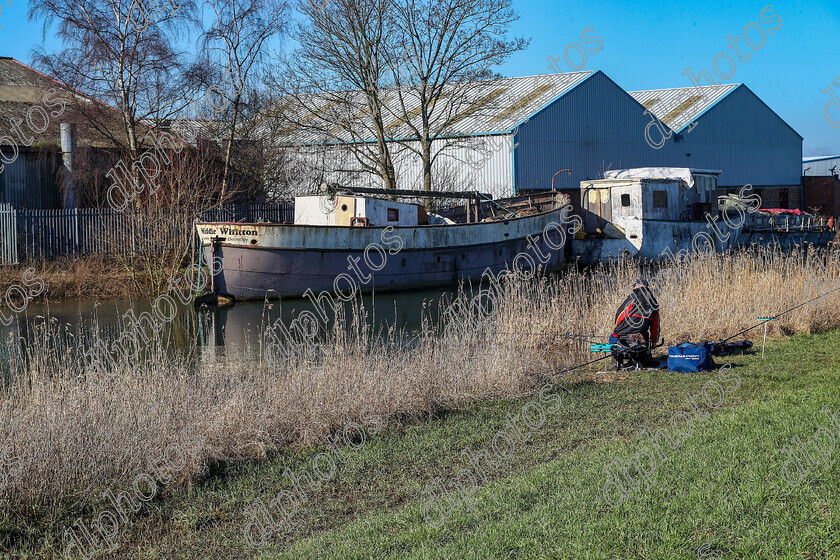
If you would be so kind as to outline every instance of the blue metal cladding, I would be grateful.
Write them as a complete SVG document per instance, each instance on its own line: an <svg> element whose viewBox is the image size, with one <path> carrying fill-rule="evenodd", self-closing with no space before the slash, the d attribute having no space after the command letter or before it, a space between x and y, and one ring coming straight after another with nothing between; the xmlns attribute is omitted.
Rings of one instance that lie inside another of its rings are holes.
<svg viewBox="0 0 840 560"><path fill-rule="evenodd" d="M572 169L572 174L557 175L554 188L578 190L580 181L600 178L603 171L609 169L654 166L685 167L721 170L719 186L768 185L798 185L800 181L802 138L745 86L741 85L696 119L697 125L689 132L671 136L660 149L653 149L645 139L645 130L652 119L641 105L603 73L599 71L520 125L515 140L518 144L514 152L514 184L518 190L551 188L551 177L561 169ZM651 134L658 140L658 134L653 128Z"/></svg>
<svg viewBox="0 0 840 560"><path fill-rule="evenodd" d="M518 128L514 158L515 173L514 181L518 189L550 189L552 176L559 170L571 168L572 174L559 174L555 180L555 189L578 189L580 181L601 178L603 170L668 164L668 153L650 147L645 139L645 128L651 120L641 105L603 73L599 71L532 117Z"/></svg>
<svg viewBox="0 0 840 560"><path fill-rule="evenodd" d="M688 133L683 133L681 142L674 142L673 137L663 149L671 150L675 166L720 170L719 187L738 187L748 184L760 186L768 185L799 185L802 166L802 137L745 86L741 85L696 119L696 126Z"/></svg>
<svg viewBox="0 0 840 560"><path fill-rule="evenodd" d="M36 150L29 150L23 147L18 147L18 155L13 162L4 163L3 169L0 173L0 203L7 203L19 208L41 209L48 208L61 208L61 195L58 179L58 168L60 161L57 155L40 153ZM13 154L11 147L6 146L1 149L7 154Z"/></svg>

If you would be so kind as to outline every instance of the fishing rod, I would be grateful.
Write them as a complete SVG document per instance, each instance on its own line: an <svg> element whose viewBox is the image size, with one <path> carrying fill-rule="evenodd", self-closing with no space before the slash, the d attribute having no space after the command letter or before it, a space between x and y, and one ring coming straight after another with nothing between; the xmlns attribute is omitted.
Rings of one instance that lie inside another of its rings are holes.
<svg viewBox="0 0 840 560"><path fill-rule="evenodd" d="M549 378L553 377L558 376L567 372L575 370L581 367L607 359L613 356L611 354L607 354L603 356L590 361L585 362L548 375Z"/></svg>
<svg viewBox="0 0 840 560"><path fill-rule="evenodd" d="M766 318L764 318L755 325L741 331L725 339L721 340L721 342L725 342L760 326L765 325L768 320L774 320L783 315L806 305L829 294L840 291L840 286L834 289L819 295L804 302L781 312L774 316Z"/></svg>
<svg viewBox="0 0 840 560"><path fill-rule="evenodd" d="M569 332L564 333L558 332L539 333L529 332L522 332L496 331L496 334L526 335L535 336L561 337L576 340L591 342L598 342L609 337L606 335L600 335L594 334L590 335L586 334L577 334Z"/></svg>

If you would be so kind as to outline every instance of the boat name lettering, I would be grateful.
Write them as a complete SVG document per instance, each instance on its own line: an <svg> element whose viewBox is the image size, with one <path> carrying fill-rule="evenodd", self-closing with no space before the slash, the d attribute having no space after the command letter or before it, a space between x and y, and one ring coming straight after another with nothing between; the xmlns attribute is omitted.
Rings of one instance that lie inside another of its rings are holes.
<svg viewBox="0 0 840 560"><path fill-rule="evenodd" d="M231 235L235 236L237 235L241 236L248 235L258 235L257 230L244 229L240 229L224 227L220 227L219 230L221 235Z"/></svg>

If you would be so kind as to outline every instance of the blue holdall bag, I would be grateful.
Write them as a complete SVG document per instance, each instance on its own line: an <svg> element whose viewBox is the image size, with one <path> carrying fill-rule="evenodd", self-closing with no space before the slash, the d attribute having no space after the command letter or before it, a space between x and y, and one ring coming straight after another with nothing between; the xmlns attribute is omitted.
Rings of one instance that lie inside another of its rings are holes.
<svg viewBox="0 0 840 560"><path fill-rule="evenodd" d="M668 352L668 370L675 372L694 372L707 371L713 369L714 365L712 359L710 350L706 344L683 343L676 346L669 347Z"/></svg>

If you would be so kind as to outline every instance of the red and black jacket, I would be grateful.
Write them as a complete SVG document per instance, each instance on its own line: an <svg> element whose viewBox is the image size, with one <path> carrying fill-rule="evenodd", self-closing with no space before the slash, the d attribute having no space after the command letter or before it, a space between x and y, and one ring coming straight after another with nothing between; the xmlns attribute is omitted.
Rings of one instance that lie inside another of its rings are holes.
<svg viewBox="0 0 840 560"><path fill-rule="evenodd" d="M616 314L615 321L616 325L612 336L623 338L635 333L640 333L648 340L657 341L659 336L659 304L648 287L641 287L633 290L620 306Z"/></svg>

